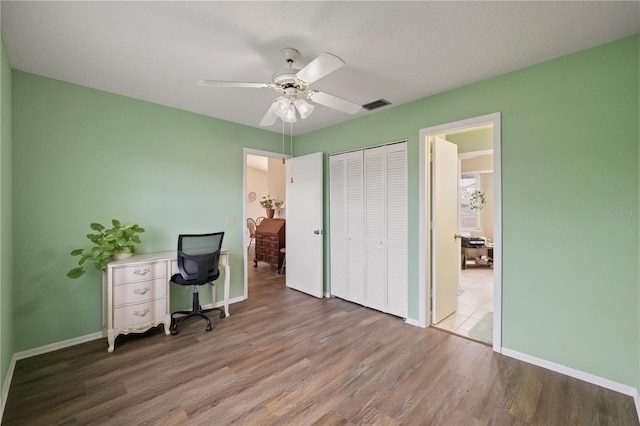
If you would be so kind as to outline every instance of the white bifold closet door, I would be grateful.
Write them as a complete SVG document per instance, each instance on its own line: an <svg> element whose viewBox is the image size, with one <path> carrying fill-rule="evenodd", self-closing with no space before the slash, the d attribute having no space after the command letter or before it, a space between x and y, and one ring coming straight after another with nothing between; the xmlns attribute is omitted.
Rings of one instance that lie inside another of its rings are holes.
<svg viewBox="0 0 640 426"><path fill-rule="evenodd" d="M402 317L407 317L408 292L407 257L407 167L406 142L330 156L331 293L335 296Z"/></svg>
<svg viewBox="0 0 640 426"><path fill-rule="evenodd" d="M348 299L347 264L347 227L346 214L347 208L346 185L346 154L343 155L330 157L330 216L329 220L330 228L330 276L331 281L330 286L332 295L344 299Z"/></svg>

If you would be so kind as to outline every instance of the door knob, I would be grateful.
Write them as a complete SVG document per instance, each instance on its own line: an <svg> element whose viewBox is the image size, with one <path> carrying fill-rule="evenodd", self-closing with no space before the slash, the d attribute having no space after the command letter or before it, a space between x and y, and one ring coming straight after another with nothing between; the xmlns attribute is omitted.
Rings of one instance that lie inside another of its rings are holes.
<svg viewBox="0 0 640 426"><path fill-rule="evenodd" d="M454 235L454 239L461 239L462 237L459 233L455 233Z"/></svg>
<svg viewBox="0 0 640 426"><path fill-rule="evenodd" d="M323 231L321 230L314 230L313 233L317 235L323 234Z"/></svg>

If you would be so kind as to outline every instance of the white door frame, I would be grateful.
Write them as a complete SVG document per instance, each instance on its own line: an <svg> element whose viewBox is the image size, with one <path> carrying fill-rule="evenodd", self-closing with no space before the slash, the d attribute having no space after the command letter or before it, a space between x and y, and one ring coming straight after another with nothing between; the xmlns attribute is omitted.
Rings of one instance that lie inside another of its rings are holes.
<svg viewBox="0 0 640 426"><path fill-rule="evenodd" d="M431 283L429 278L431 274L431 256L429 252L430 232L426 219L431 209L431 200L427 198L427 189L425 171L425 156L429 148L427 136L442 133L489 124L493 125L494 184L494 282L493 295L494 307L493 330L493 351L502 352L501 326L502 288L502 238L501 201L502 197L501 188L501 116L499 112L481 116L421 129L419 133L419 244L418 248L419 310L418 324L421 328L430 326L431 313L430 308Z"/></svg>
<svg viewBox="0 0 640 426"><path fill-rule="evenodd" d="M247 184L247 155L254 155L273 158L283 158L287 159L292 157L289 155L283 155L283 153L273 152L253 149L244 147L243 150L243 194L245 194L243 198L243 219L242 223L243 229L243 245L244 249L243 258L244 280L244 287L243 296L238 300L243 300L248 298L248 265L249 263L247 245L248 247L249 239L246 229L247 217L247 205L246 194L248 193Z"/></svg>

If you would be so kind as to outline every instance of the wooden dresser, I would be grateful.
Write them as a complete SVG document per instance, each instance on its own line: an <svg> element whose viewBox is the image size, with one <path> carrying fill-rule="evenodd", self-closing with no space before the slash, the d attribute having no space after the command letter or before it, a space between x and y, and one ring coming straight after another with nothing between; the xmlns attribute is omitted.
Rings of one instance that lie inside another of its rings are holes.
<svg viewBox="0 0 640 426"><path fill-rule="evenodd" d="M255 234L255 250L256 256L254 260L254 266L257 266L257 261L262 261L268 263L273 266L279 271L282 265L284 258L284 253L280 253L280 249L285 247L285 219L269 219L265 219L257 226Z"/></svg>
<svg viewBox="0 0 640 426"><path fill-rule="evenodd" d="M106 304L106 323L109 353L113 352L116 337L121 334L137 333L145 331L160 324L164 324L165 334L169 335L169 327L171 323L169 304L169 295L170 264L167 259L159 258L153 255L138 255L125 260L110 262L103 277L103 288Z"/></svg>

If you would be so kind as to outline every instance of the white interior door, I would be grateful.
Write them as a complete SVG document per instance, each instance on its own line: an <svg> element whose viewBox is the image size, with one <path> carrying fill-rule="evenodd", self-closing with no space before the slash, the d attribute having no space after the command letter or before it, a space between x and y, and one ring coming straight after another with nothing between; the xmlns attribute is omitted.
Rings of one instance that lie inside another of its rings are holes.
<svg viewBox="0 0 640 426"><path fill-rule="evenodd" d="M432 207L432 321L435 325L457 310L457 292L459 281L460 257L459 222L459 194L457 146L443 139L435 137L432 143L432 183L431 187Z"/></svg>
<svg viewBox="0 0 640 426"><path fill-rule="evenodd" d="M323 153L315 153L299 157L291 158L286 161L286 201L286 286L298 290L319 298L323 298Z"/></svg>

